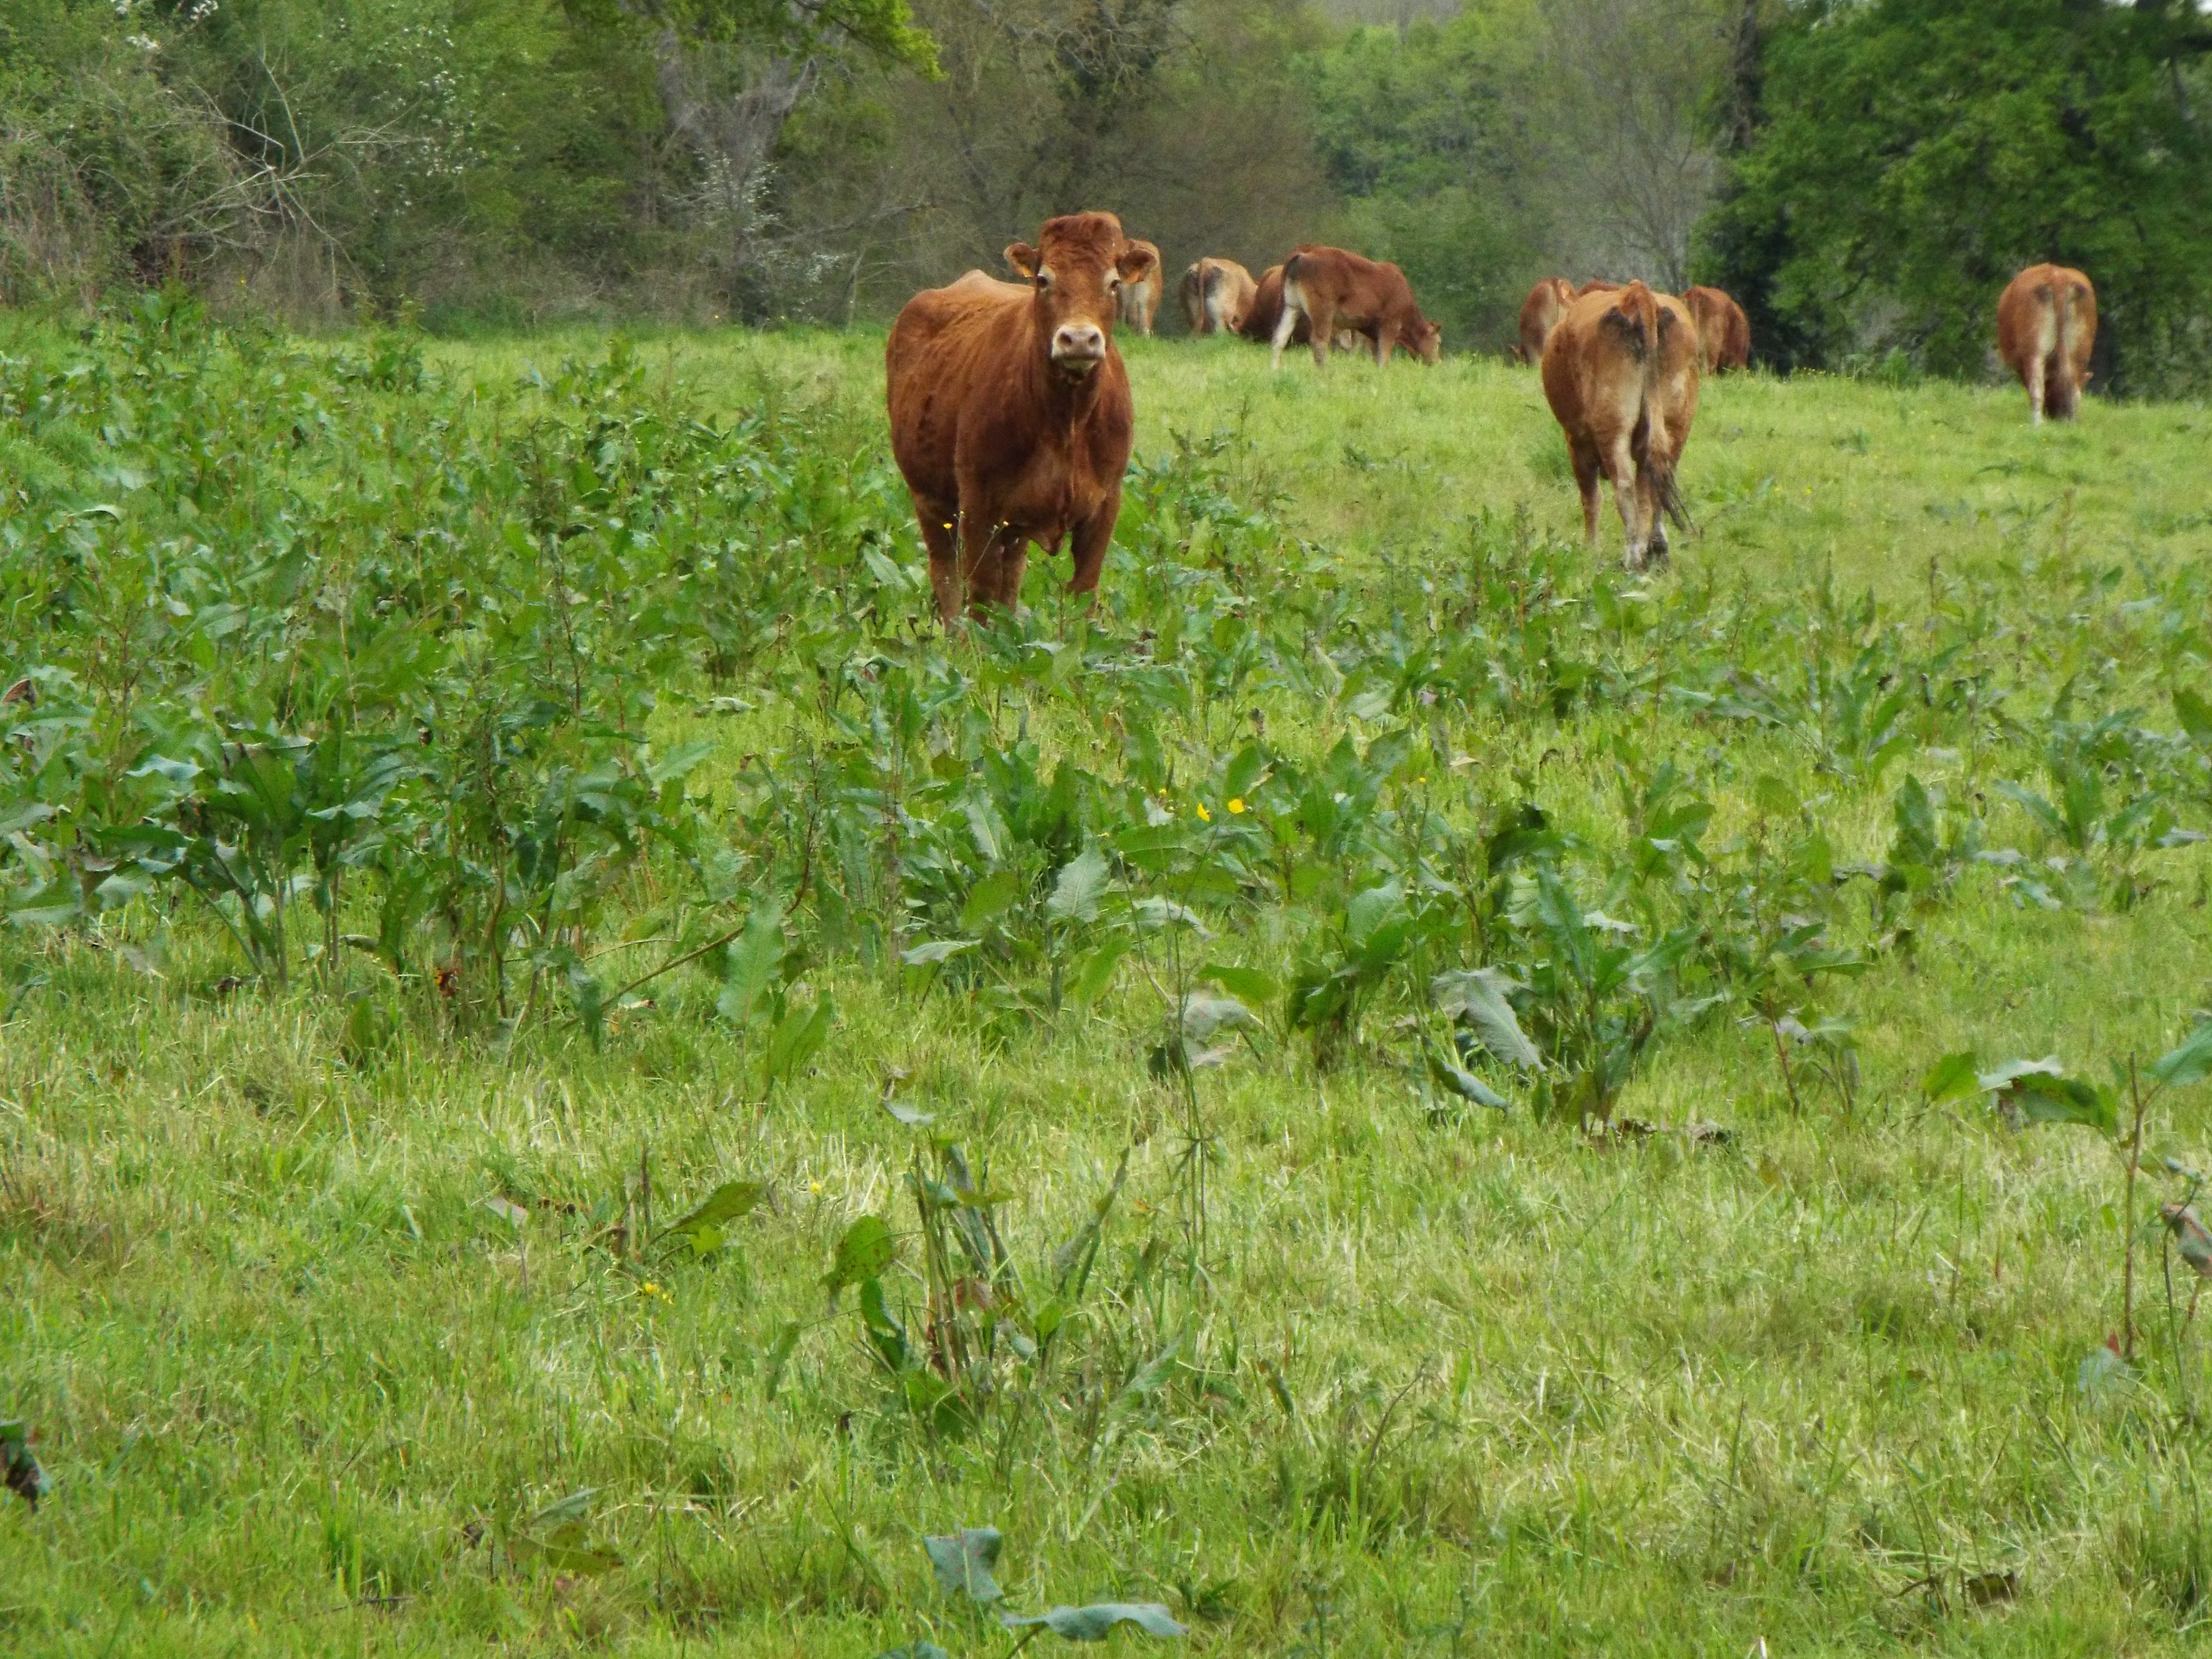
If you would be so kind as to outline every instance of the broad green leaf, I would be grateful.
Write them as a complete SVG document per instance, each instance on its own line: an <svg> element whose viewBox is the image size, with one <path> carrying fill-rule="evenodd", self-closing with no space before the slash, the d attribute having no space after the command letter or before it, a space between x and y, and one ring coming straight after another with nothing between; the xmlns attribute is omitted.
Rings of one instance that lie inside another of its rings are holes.
<svg viewBox="0 0 2212 1659"><path fill-rule="evenodd" d="M2161 1084L2175 1087L2196 1083L2212 1072L2212 1019L2199 1023L2182 1042L2152 1065L2151 1074Z"/></svg>
<svg viewBox="0 0 2212 1659"><path fill-rule="evenodd" d="M1431 981L1431 994L1439 1009L1467 1021L1482 1043L1493 1054L1510 1064L1540 1073L1544 1068L1541 1056L1522 1030L1506 994L1519 988L1506 974L1493 967L1446 972Z"/></svg>
<svg viewBox="0 0 2212 1659"><path fill-rule="evenodd" d="M769 1083L789 1080L823 1048L836 1019L834 1000L825 993L807 1008L792 1012L779 1024L770 1039L764 1060L765 1074Z"/></svg>
<svg viewBox="0 0 2212 1659"><path fill-rule="evenodd" d="M984 1604L1003 1599L1004 1592L993 1576L1003 1548L1003 1536L996 1528L963 1528L952 1534L924 1536L924 1546L938 1580L947 1594L962 1595Z"/></svg>
<svg viewBox="0 0 2212 1659"><path fill-rule="evenodd" d="M1109 988L1116 966L1132 947L1132 940L1123 937L1107 939L1079 961L1067 981L1066 994L1067 1000L1078 1007L1086 1007L1096 1001Z"/></svg>
<svg viewBox="0 0 2212 1659"><path fill-rule="evenodd" d="M1976 1073L1976 1056L1972 1049L1943 1055L1922 1079L1923 1092L1931 1103L1938 1104L1976 1092L1979 1086Z"/></svg>
<svg viewBox="0 0 2212 1659"><path fill-rule="evenodd" d="M1432 1048L1428 1048L1427 1058L1430 1072L1440 1085L1462 1097L1477 1104L1500 1110L1510 1110L1510 1103L1474 1074L1453 1063Z"/></svg>
<svg viewBox="0 0 2212 1659"><path fill-rule="evenodd" d="M1104 854L1093 845L1062 866L1046 906L1047 918L1056 922L1095 921L1111 873Z"/></svg>
<svg viewBox="0 0 2212 1659"><path fill-rule="evenodd" d="M2022 1077L2036 1075L2056 1077L2063 1073L2063 1066L2056 1054L2039 1060L2013 1060L2004 1062L1988 1073L1978 1073L1976 1081L1979 1089L1989 1091L2001 1091Z"/></svg>
<svg viewBox="0 0 2212 1659"><path fill-rule="evenodd" d="M932 1642L918 1639L910 1644L888 1650L876 1656L876 1659L951 1659L946 1650Z"/></svg>
<svg viewBox="0 0 2212 1659"><path fill-rule="evenodd" d="M2056 1077L2039 1073L2021 1075L1999 1092L1998 1098L2031 1121L2077 1124L2109 1134L2117 1130L2117 1103L2111 1093L2081 1079Z"/></svg>
<svg viewBox="0 0 2212 1659"><path fill-rule="evenodd" d="M2212 705L2195 691L2185 687L2175 689L2172 696L2178 719L2189 737L2201 745L2212 745Z"/></svg>
<svg viewBox="0 0 2212 1659"><path fill-rule="evenodd" d="M1198 970L1198 978L1215 984L1249 1004L1266 1005L1279 996L1282 987L1275 978L1260 969L1210 962Z"/></svg>
<svg viewBox="0 0 2212 1659"><path fill-rule="evenodd" d="M978 939L929 941L901 952L901 962L908 966L926 966L942 963L954 957L976 948L981 943Z"/></svg>
<svg viewBox="0 0 2212 1659"><path fill-rule="evenodd" d="M2077 1368L2077 1390L2086 1401L2100 1404L2133 1378L2133 1371L2115 1347L2107 1343L2092 1350Z"/></svg>
<svg viewBox="0 0 2212 1659"><path fill-rule="evenodd" d="M878 1276L896 1260L896 1241L889 1224L875 1215L864 1215L851 1224L836 1244L830 1269L825 1279L833 1306L842 1288Z"/></svg>
<svg viewBox="0 0 2212 1659"><path fill-rule="evenodd" d="M897 1121L910 1127L921 1127L935 1121L936 1115L894 1099L886 1098L881 1103L884 1110Z"/></svg>
<svg viewBox="0 0 2212 1659"><path fill-rule="evenodd" d="M1097 1603L1079 1607L1056 1607L1039 1615L1001 1614L1001 1624L1010 1629L1041 1625L1070 1641L1098 1642L1105 1640L1120 1623L1129 1623L1147 1634L1161 1638L1178 1638L1187 1634L1187 1628L1174 1620L1168 1609L1158 1603Z"/></svg>
<svg viewBox="0 0 2212 1659"><path fill-rule="evenodd" d="M779 975L787 947L781 901L771 898L757 906L748 917L744 932L727 949L725 987L716 1004L720 1015L741 1028L750 1025L760 1015Z"/></svg>
<svg viewBox="0 0 2212 1659"><path fill-rule="evenodd" d="M1391 882L1358 893L1347 902L1346 909L1346 934L1355 945L1364 943L1404 902L1404 889L1400 883Z"/></svg>
<svg viewBox="0 0 2212 1659"><path fill-rule="evenodd" d="M1762 813L1769 817L1794 817L1800 810L1800 801L1796 793L1783 781L1770 775L1762 775L1753 781L1752 791L1753 803Z"/></svg>
<svg viewBox="0 0 2212 1659"><path fill-rule="evenodd" d="M1200 992L1192 992L1184 996L1180 1014L1184 1035L1193 1043L1205 1044L1223 1030L1256 1029L1261 1023L1248 1006L1236 997L1208 995Z"/></svg>
<svg viewBox="0 0 2212 1659"><path fill-rule="evenodd" d="M1265 778L1268 769L1267 761L1256 744L1247 744L1232 757L1224 773L1221 793L1224 801L1249 796Z"/></svg>
<svg viewBox="0 0 2212 1659"><path fill-rule="evenodd" d="M962 911L959 925L964 932L975 932L1005 912L1019 898L1023 886L1021 877L1012 870L999 870L979 879L971 889Z"/></svg>
<svg viewBox="0 0 2212 1659"><path fill-rule="evenodd" d="M724 1229L727 1224L750 1212L760 1201L767 1189L765 1183L754 1181L732 1181L718 1186L700 1205L677 1221L661 1230L655 1243L675 1243L682 1237Z"/></svg>

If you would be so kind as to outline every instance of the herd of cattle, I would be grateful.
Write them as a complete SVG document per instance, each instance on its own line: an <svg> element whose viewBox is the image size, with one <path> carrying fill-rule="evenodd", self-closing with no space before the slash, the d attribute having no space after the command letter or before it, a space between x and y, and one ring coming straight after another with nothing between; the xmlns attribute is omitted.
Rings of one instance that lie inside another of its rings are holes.
<svg viewBox="0 0 2212 1659"><path fill-rule="evenodd" d="M1074 596L1095 590L1117 517L1134 426L1129 381L1112 337L1117 320L1150 335L1165 283L1159 248L1127 235L1114 214L1091 211L1048 220L1036 243L1017 242L1005 251L1018 283L971 270L949 286L917 294L899 313L885 349L892 451L915 501L941 618L1017 603L1031 544L1052 553L1071 544ZM1667 557L1666 518L1687 524L1674 476L1706 374L1749 365L1750 329L1744 310L1720 289L1696 286L1679 298L1637 282L1573 283L1550 276L1533 288L1521 311L1515 359L1539 365L1545 394L1566 439L1589 543L1596 543L1603 482L1610 482L1626 531L1628 568ZM1324 368L1330 350L1364 344L1383 365L1400 345L1430 365L1441 357L1441 329L1423 316L1402 270L1339 248L1304 245L1256 277L1232 259L1201 258L1183 273L1181 301L1194 334L1234 334L1270 344L1277 368L1286 346L1304 342ZM2033 421L2075 414L2097 325L2094 288L2081 272L2046 264L2021 273L1998 304L1999 354L2028 389Z"/></svg>

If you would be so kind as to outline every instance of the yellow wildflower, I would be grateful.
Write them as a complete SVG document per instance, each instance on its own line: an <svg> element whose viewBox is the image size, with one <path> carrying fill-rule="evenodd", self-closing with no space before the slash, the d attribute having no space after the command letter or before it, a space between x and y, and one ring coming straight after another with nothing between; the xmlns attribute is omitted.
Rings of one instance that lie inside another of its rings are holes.
<svg viewBox="0 0 2212 1659"><path fill-rule="evenodd" d="M1205 805L1201 803L1196 808L1197 815L1202 822L1212 822L1212 815Z"/></svg>
<svg viewBox="0 0 2212 1659"><path fill-rule="evenodd" d="M1242 815L1246 810L1246 805L1242 798L1231 798L1226 804L1228 811L1232 815Z"/></svg>

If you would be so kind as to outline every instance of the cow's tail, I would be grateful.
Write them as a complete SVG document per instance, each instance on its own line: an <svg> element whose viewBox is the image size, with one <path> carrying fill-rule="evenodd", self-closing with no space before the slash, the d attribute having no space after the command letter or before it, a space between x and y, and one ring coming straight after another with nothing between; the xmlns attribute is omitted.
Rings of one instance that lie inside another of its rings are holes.
<svg viewBox="0 0 2212 1659"><path fill-rule="evenodd" d="M1641 408L1631 437L1632 455L1639 477L1650 478L1656 507L1687 533L1696 532L1676 481L1671 447L1655 448L1652 442L1654 416L1659 410L1663 359L1662 338L1671 328L1680 326L1679 320L1639 283L1640 293L1625 293L1620 309L1631 320L1642 370Z"/></svg>
<svg viewBox="0 0 2212 1659"><path fill-rule="evenodd" d="M2048 366L2045 395L2045 414L2052 418L2070 419L2077 413L2081 388L2076 380L2074 345L2081 322L2076 313L2077 291L2071 282L2051 279L2045 289L2053 316L2053 362Z"/></svg>
<svg viewBox="0 0 2212 1659"><path fill-rule="evenodd" d="M1286 309L1294 308L1303 313L1307 311L1301 278L1303 269L1307 262L1305 254L1295 252L1285 263L1283 276L1283 302Z"/></svg>

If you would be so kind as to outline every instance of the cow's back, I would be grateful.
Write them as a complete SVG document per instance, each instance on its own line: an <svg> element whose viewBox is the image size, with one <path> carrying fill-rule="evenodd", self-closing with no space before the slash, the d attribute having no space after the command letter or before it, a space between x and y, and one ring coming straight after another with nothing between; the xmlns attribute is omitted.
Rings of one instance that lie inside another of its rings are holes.
<svg viewBox="0 0 2212 1659"><path fill-rule="evenodd" d="M1023 374L1022 350L1029 342L1031 289L972 270L951 285L916 294L900 312L886 345L887 400L894 458L911 483L949 499L957 494L954 470L962 415L969 407L1005 401Z"/></svg>

